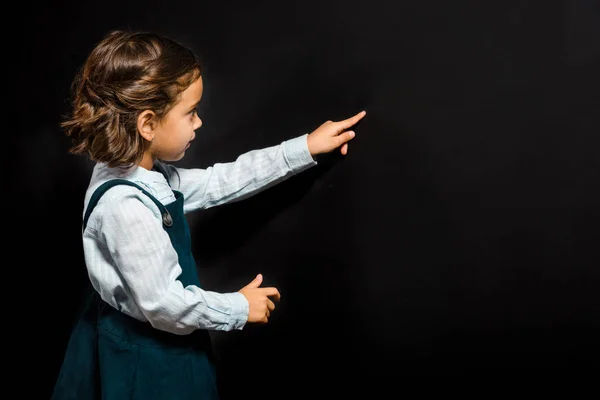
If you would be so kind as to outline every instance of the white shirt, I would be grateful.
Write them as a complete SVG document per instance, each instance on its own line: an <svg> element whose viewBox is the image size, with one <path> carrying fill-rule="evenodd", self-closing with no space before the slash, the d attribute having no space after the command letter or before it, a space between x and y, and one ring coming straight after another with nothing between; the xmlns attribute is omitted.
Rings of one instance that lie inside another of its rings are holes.
<svg viewBox="0 0 600 400"><path fill-rule="evenodd" d="M155 328L178 334L190 334L194 329L227 330L241 329L246 325L248 314L248 302L241 293L218 293L204 290L196 286L184 286L177 278L181 272L176 251L162 225L161 213L157 206L137 188L126 185L118 185L109 189L100 199L90 216L83 234L83 248L88 273L93 286L107 304L139 320L150 322ZM143 187L165 206L175 200L173 190L181 191L184 196L184 213L205 209L249 197L317 164L308 150L306 134L268 148L248 152L238 157L235 162L219 163L205 169L184 169L160 162L160 167L167 172L168 183L162 173L138 167L127 170L109 168L103 163L95 164L84 202L84 212L95 189L108 180L117 178L129 180Z"/></svg>

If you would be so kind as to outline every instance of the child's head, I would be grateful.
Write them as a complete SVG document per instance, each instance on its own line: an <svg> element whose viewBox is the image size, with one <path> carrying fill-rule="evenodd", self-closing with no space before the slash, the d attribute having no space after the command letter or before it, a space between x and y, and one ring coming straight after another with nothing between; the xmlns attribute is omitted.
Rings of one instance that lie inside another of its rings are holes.
<svg viewBox="0 0 600 400"><path fill-rule="evenodd" d="M71 137L74 144L70 151L74 154L88 154L92 160L106 163L111 167L128 167L140 163L150 150L154 139L154 133L144 129L151 129L165 122L167 115L180 101L188 88L195 93L187 93L187 97L201 95L202 85L200 64L194 53L189 49L167 38L155 34L118 31L113 31L96 45L73 81L72 90L72 110L69 118L62 123L67 135ZM190 112L190 123L192 131L200 126L201 122L194 112Z"/></svg>

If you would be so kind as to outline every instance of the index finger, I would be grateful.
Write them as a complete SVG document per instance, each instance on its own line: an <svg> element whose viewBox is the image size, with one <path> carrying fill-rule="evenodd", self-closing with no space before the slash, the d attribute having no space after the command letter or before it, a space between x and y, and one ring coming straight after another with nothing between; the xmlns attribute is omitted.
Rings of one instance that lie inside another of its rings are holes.
<svg viewBox="0 0 600 400"><path fill-rule="evenodd" d="M357 114L347 119L343 120L339 122L344 130L351 127L357 123L359 121L366 115L366 111L363 110Z"/></svg>
<svg viewBox="0 0 600 400"><path fill-rule="evenodd" d="M265 295L269 297L273 297L277 300L280 300L280 292L274 287L265 287L261 289L263 289L263 293L265 293Z"/></svg>

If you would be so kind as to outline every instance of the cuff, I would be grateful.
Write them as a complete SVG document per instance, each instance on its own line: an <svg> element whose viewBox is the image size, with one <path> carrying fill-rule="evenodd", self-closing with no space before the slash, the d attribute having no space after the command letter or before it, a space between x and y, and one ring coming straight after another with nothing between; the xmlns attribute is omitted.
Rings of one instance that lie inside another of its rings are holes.
<svg viewBox="0 0 600 400"><path fill-rule="evenodd" d="M283 142L284 155L289 166L293 172L298 173L318 164L313 157L308 150L307 139L308 133L300 136Z"/></svg>
<svg viewBox="0 0 600 400"><path fill-rule="evenodd" d="M229 294L230 299L231 303L231 312L230 317L231 319L228 325L227 330L241 330L245 325L247 321L249 312L249 305L247 300L244 295L238 292L234 292Z"/></svg>

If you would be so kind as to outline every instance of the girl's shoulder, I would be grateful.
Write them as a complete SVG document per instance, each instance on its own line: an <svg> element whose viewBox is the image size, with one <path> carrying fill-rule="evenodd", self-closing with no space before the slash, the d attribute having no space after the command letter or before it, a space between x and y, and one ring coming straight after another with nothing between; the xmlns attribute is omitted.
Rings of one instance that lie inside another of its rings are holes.
<svg viewBox="0 0 600 400"><path fill-rule="evenodd" d="M119 210L126 209L131 213L142 211L144 207L150 209L156 218L163 218L160 210L155 203L156 199L162 203L172 201L175 197L166 180L160 172L141 169L126 171L109 168L103 165L99 165L94 168L85 196L83 213L86 220L86 214L90 208L88 219L92 222L101 220L107 216L118 214Z"/></svg>

